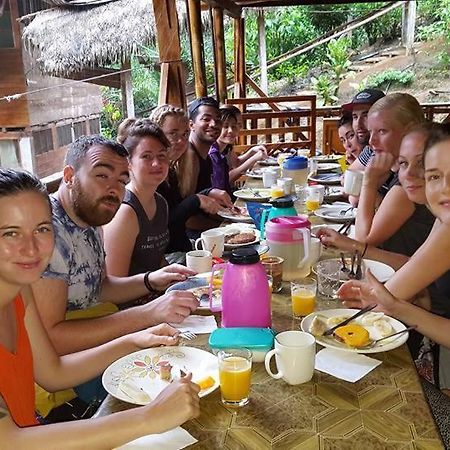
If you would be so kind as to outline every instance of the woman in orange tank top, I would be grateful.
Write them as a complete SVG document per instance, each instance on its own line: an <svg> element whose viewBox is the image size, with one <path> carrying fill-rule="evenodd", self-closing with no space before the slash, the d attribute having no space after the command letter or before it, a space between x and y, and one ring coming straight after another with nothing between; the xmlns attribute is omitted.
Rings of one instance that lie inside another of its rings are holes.
<svg viewBox="0 0 450 450"><path fill-rule="evenodd" d="M40 181L30 174L10 169L0 168L0 443L13 443L15 450L34 448L62 448L68 441L73 448L115 448L146 434L161 433L177 426L199 414L199 387L191 381L191 375L172 383L154 400L147 406L115 414L105 418L76 422L38 426L34 411L34 381L50 392L74 386L98 376L108 364L122 356L142 348L160 345L175 345L178 341L177 330L165 324L121 337L101 346L81 352L59 357L51 344L35 307L30 285L39 279L53 252L54 241L50 205L45 188Z"/></svg>

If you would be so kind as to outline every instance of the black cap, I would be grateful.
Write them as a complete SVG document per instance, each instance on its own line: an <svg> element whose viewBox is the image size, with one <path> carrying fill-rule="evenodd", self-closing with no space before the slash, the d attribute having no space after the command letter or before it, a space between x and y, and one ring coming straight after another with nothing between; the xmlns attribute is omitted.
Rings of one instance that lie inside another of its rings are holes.
<svg viewBox="0 0 450 450"><path fill-rule="evenodd" d="M274 207L281 208L287 208L292 207L294 206L294 202L292 197L290 196L283 196L273 199L269 200L269 201Z"/></svg>
<svg viewBox="0 0 450 450"><path fill-rule="evenodd" d="M355 96L350 103L344 104L343 103L342 108L346 111L352 111L355 105L365 104L372 105L378 100L385 96L384 92L378 89L364 89Z"/></svg>
<svg viewBox="0 0 450 450"><path fill-rule="evenodd" d="M199 97L201 98L196 98L194 101L189 104L188 109L189 116L191 119L191 117L198 108L203 105L215 107L218 111L220 109L220 105L218 101L212 97Z"/></svg>
<svg viewBox="0 0 450 450"><path fill-rule="evenodd" d="M239 265L252 264L259 262L260 258L259 254L256 249L248 247L246 248L241 248L232 250L231 256L229 261L230 263Z"/></svg>

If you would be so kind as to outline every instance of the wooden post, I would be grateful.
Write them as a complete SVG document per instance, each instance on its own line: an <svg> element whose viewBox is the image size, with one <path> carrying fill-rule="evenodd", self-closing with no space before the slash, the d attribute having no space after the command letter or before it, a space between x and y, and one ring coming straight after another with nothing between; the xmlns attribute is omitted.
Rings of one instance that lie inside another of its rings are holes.
<svg viewBox="0 0 450 450"><path fill-rule="evenodd" d="M200 0L187 0L191 45L191 49L193 66L195 81L195 93L196 97L202 97L207 95L207 90L206 73L204 61L204 55L203 42L201 18L201 11Z"/></svg>
<svg viewBox="0 0 450 450"><path fill-rule="evenodd" d="M267 62L266 44L265 21L264 14L264 10L260 9L257 16L258 30L259 54L260 78L260 86L261 90L267 94L268 90Z"/></svg>
<svg viewBox="0 0 450 450"><path fill-rule="evenodd" d="M161 69L160 87L158 104L169 104L186 108L185 78L181 60L181 53L178 20L176 6L176 0L153 0L153 6L157 35L157 39Z"/></svg>
<svg viewBox="0 0 450 450"><path fill-rule="evenodd" d="M217 98L219 102L224 103L227 97L226 63L224 31L224 22L223 9L216 7L212 8L213 28L213 47L215 55L215 70L216 84Z"/></svg>
<svg viewBox="0 0 450 450"><path fill-rule="evenodd" d="M131 70L120 74L123 114L124 118L134 118L135 114L132 83ZM122 63L121 70L126 70L131 68L130 60L129 59Z"/></svg>
<svg viewBox="0 0 450 450"><path fill-rule="evenodd" d="M407 56L413 53L414 37L415 30L416 10L416 1L412 0L404 3L402 13L402 45L405 47Z"/></svg>
<svg viewBox="0 0 450 450"><path fill-rule="evenodd" d="M234 19L234 55L235 89L234 94L235 98L246 98L245 79L245 30L244 17Z"/></svg>

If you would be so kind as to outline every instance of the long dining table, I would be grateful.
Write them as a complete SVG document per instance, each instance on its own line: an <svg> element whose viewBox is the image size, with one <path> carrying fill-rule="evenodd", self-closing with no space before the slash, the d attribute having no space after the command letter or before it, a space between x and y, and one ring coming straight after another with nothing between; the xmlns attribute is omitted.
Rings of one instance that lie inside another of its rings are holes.
<svg viewBox="0 0 450 450"><path fill-rule="evenodd" d="M187 422L182 426L199 441L188 448L203 449L356 449L443 449L444 446L428 405L412 360L406 344L395 349L369 355L383 363L355 383L347 382L316 370L311 381L297 386L290 386L282 380L275 380L268 375L263 363L253 363L250 399L249 405L239 408L230 408L221 403L220 388L200 400L201 412L200 417ZM273 328L276 332L299 329L300 321L292 317L289 283L284 282L281 292L272 294L272 318ZM97 417L134 407L109 395L98 410ZM210 351L208 344L209 335L203 334L190 341L183 341L180 345L191 346ZM316 310L342 307L337 300L331 301L318 295ZM220 326L220 314L216 314L217 322ZM314 224L322 222L313 217Z"/></svg>

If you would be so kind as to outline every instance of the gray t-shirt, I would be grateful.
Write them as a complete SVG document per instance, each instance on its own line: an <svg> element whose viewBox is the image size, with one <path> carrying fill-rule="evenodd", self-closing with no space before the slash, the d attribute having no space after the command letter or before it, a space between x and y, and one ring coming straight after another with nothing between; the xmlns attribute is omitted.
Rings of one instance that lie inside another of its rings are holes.
<svg viewBox="0 0 450 450"><path fill-rule="evenodd" d="M42 278L55 278L64 280L68 286L68 295L67 310L83 310L98 303L102 280L102 272L104 265L105 255L100 227L92 227L82 228L75 224L69 217L55 194L51 198L55 236L55 248L49 264Z"/></svg>

